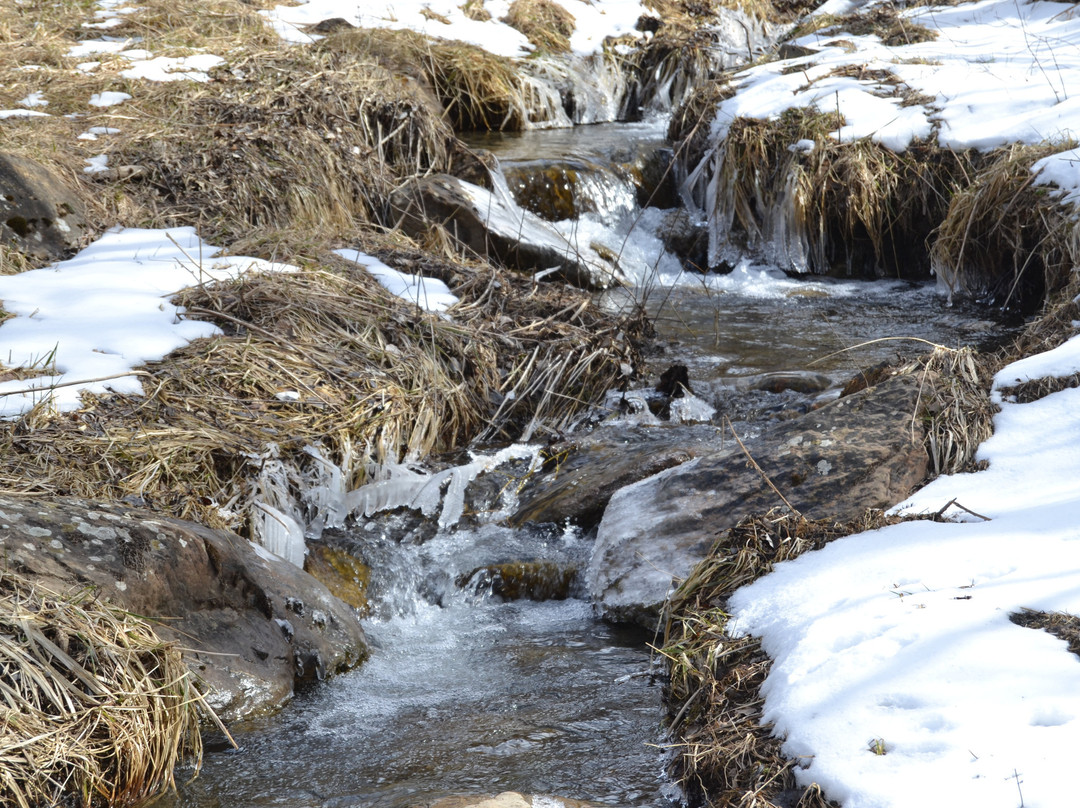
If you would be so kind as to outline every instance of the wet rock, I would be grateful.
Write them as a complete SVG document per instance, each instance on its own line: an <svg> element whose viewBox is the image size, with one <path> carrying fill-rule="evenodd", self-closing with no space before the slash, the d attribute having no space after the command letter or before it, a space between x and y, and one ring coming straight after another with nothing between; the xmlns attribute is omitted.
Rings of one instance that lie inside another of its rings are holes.
<svg viewBox="0 0 1080 808"><path fill-rule="evenodd" d="M536 795L528 796L515 792L503 792L493 797L487 796L457 796L442 798L431 802L417 803L411 808L592 808L590 803L571 799Z"/></svg>
<svg viewBox="0 0 1080 808"><path fill-rule="evenodd" d="M81 202L57 176L39 164L29 159L9 154L0 154L0 242L12 246L27 255L43 261L64 259L78 249L86 227L85 209Z"/></svg>
<svg viewBox="0 0 1080 808"><path fill-rule="evenodd" d="M8 564L22 574L62 591L81 586L129 611L161 621L154 627L164 639L174 640L187 650L186 661L202 680L210 703L224 720L234 720L278 709L292 694L297 684L341 672L360 663L368 651L356 614L307 573L232 534L130 508L71 499L40 500L0 497L0 551Z"/></svg>
<svg viewBox="0 0 1080 808"><path fill-rule="evenodd" d="M590 596L607 619L655 628L658 613L674 581L683 578L705 556L715 539L745 516L784 505L764 477L771 481L791 505L810 518L852 519L869 507L888 507L908 495L928 475L928 460L921 433L912 429L912 417L920 407L920 384L916 374L893 377L878 385L773 427L746 447L762 471L756 470L740 447L733 443L615 492L605 510L586 576Z"/></svg>
<svg viewBox="0 0 1080 808"><path fill-rule="evenodd" d="M356 609L358 614L363 615L369 611L368 588L370 580L370 569L358 558L344 550L322 544L310 543L304 565L304 570L322 583L334 596Z"/></svg>
<svg viewBox="0 0 1080 808"><path fill-rule="evenodd" d="M459 588L467 588L478 594L490 594L506 600L564 600L569 597L578 572L575 566L562 566L549 561L532 561L497 564L480 567L458 578L456 583Z"/></svg>
<svg viewBox="0 0 1080 808"><path fill-rule="evenodd" d="M681 207L667 212L657 233L667 250L681 259L685 268L689 270L703 273L709 270L708 247L708 233L704 222L696 220L686 209Z"/></svg>
<svg viewBox="0 0 1080 808"><path fill-rule="evenodd" d="M832 387L832 381L827 375L805 371L781 371L767 373L752 377L747 384L748 389L774 393L781 393L787 391L792 391L805 394L814 394L822 392Z"/></svg>
<svg viewBox="0 0 1080 808"><path fill-rule="evenodd" d="M617 270L591 249L576 250L553 228L535 215L514 206L483 188L448 175L434 175L409 181L391 195L390 204L394 224L410 235L422 239L437 225L442 227L463 247L481 257L492 259L509 268L532 273L550 274L585 289L604 289L618 283Z"/></svg>
<svg viewBox="0 0 1080 808"><path fill-rule="evenodd" d="M590 529L598 524L612 495L621 488L687 461L701 453L711 451L716 430L713 426L675 429L655 427L646 429L633 429L628 432L602 430L579 441L550 447L543 472L533 478L520 494L518 508L509 520L511 524L520 525L529 522L560 524L569 521L585 529Z"/></svg>

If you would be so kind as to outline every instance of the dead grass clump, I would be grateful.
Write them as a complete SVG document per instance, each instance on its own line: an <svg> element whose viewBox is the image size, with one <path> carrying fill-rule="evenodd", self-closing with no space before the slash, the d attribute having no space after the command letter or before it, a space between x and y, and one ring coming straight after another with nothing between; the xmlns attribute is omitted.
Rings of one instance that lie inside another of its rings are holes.
<svg viewBox="0 0 1080 808"><path fill-rule="evenodd" d="M948 209L949 192L965 178L973 156L940 148L931 142L916 142L900 154L867 139L841 143L831 136L844 122L835 113L791 108L773 120L735 119L722 146L713 152L705 139L705 151L686 147L686 164L702 177L694 185L696 200L709 214L717 230L716 244L730 239L744 248L766 253L767 258L798 271L879 277L926 277L930 268L924 243Z"/></svg>
<svg viewBox="0 0 1080 808"><path fill-rule="evenodd" d="M931 257L935 272L950 290L1028 313L1037 310L1048 296L1069 282L1073 268L1080 265L1080 227L1074 211L1060 205L1051 186L1037 186L1030 166L1040 159L1076 145L1059 143L1034 146L1015 145L989 154L980 169L954 197L936 232Z"/></svg>
<svg viewBox="0 0 1080 808"><path fill-rule="evenodd" d="M877 35L886 46L899 46L937 40L938 32L904 18L901 12L904 6L892 3L877 4L870 10L864 13L852 14L830 19L829 24L820 30L825 33L847 33L858 36Z"/></svg>
<svg viewBox="0 0 1080 808"><path fill-rule="evenodd" d="M135 805L173 786L173 768L186 756L201 759L198 711L208 711L176 647L159 640L147 622L95 599L87 592L65 597L4 570L0 575L0 760L0 801L11 806L66 805L80 808Z"/></svg>
<svg viewBox="0 0 1080 808"><path fill-rule="evenodd" d="M409 31L358 29L337 32L319 44L320 50L375 62L396 75L410 76L434 94L455 130L522 130L530 119L529 93L511 60L490 53L478 47L459 42L434 39Z"/></svg>
<svg viewBox="0 0 1080 808"><path fill-rule="evenodd" d="M466 17L472 20L482 22L486 22L492 19L492 15L484 6L484 0L466 0L466 2L460 7Z"/></svg>
<svg viewBox="0 0 1080 808"><path fill-rule="evenodd" d="M521 32L540 52L555 53L568 53L570 49L570 37L576 28L574 16L562 6L550 0L515 0L511 3L507 15L500 20Z"/></svg>
<svg viewBox="0 0 1080 808"><path fill-rule="evenodd" d="M700 88L711 88L722 72L722 66L718 60L716 45L720 34L716 29L697 25L666 23L645 43L635 48L622 69L630 79L623 105L628 117L633 117L648 109L664 111L678 108Z"/></svg>
<svg viewBox="0 0 1080 808"><path fill-rule="evenodd" d="M926 445L934 475L947 474L974 470L973 459L978 448L993 432L993 417L997 409L990 401L989 394L994 374L999 364L997 357L980 354L970 347L951 349L940 346L916 360L911 369L919 371L922 382L921 411Z"/></svg>
<svg viewBox="0 0 1080 808"><path fill-rule="evenodd" d="M1023 608L1021 611L1011 614L1010 619L1013 623L1028 628L1044 630L1067 643L1069 651L1080 656L1080 617L1071 614L1059 612L1047 612Z"/></svg>
<svg viewBox="0 0 1080 808"><path fill-rule="evenodd" d="M447 167L452 133L422 102L377 66L307 49L292 48L239 56L205 88L179 87L179 83L143 87L127 114L141 113L142 119L116 136L110 163L143 166L146 179L119 187L118 191L154 213L155 224L198 224L204 237L235 242L268 230L289 228L297 232L343 238L360 223L380 221L386 196L402 177Z"/></svg>
<svg viewBox="0 0 1080 808"><path fill-rule="evenodd" d="M727 600L736 589L771 571L775 564L821 547L836 538L897 523L901 518L870 510L850 524L824 520L811 521L790 512L773 511L761 516L747 518L721 535L708 556L692 572L671 597L667 607L662 653L669 665L669 680L664 694L676 756L672 767L694 804L771 807L795 805L810 808L830 806L816 785L799 789L794 774L798 761L786 759L781 751L781 740L771 736L772 727L763 723L761 688L771 664L755 637L732 637L727 630Z"/></svg>
<svg viewBox="0 0 1080 808"><path fill-rule="evenodd" d="M324 252L298 273L254 276L231 283L186 290L178 299L191 315L219 323L226 335L196 342L149 367L143 381L145 396L115 395L87 400L79 412L54 416L44 405L20 420L0 423L0 487L10 490L106 499L136 498L157 511L252 535L260 470L273 458L296 470L314 463L303 448L313 446L344 469L347 484L360 485L369 463L392 462L455 448L480 435L512 440L549 429L558 430L620 378L620 363L634 364L633 323L618 322L576 292L519 279L486 267L445 263L416 252L369 242L367 249L400 270L445 280L462 300L449 319L427 314L385 292L364 269Z"/></svg>

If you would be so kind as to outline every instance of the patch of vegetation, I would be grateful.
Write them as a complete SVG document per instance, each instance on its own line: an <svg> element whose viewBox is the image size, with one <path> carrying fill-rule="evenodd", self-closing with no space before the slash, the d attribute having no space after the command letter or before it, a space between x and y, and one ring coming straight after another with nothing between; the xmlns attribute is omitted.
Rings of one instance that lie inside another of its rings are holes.
<svg viewBox="0 0 1080 808"><path fill-rule="evenodd" d="M804 808L835 808L816 784L800 789L794 776L800 762L785 758L769 724L763 723L760 689L772 665L756 637L732 637L727 630L727 600L736 589L770 572L775 564L821 547L837 538L899 522L901 518L870 510L859 519L846 524L828 520L809 520L787 511L772 511L761 516L749 517L719 536L706 559L699 563L669 599L665 615L665 633L660 653L668 662L669 678L665 688L665 702L676 755L671 767L694 805L738 806L751 804L765 808L794 805Z"/></svg>
<svg viewBox="0 0 1080 808"><path fill-rule="evenodd" d="M550 0L515 0L511 3L507 15L500 20L520 31L539 52L556 53L568 53L570 49L570 36L574 33L576 21L572 14L562 6Z"/></svg>
<svg viewBox="0 0 1080 808"><path fill-rule="evenodd" d="M54 805L100 808L137 805L173 786L173 768L185 757L201 760L202 744L198 726L200 712L212 718L177 647L160 641L148 623L99 600L87 591L65 596L28 581L8 570L0 573L0 678L4 695L4 720L0 722L0 799L5 805L23 807Z"/></svg>
<svg viewBox="0 0 1080 808"><path fill-rule="evenodd" d="M935 273L950 290L982 299L1002 308L1013 308L1028 313L1036 311L1053 292L1063 287L1073 278L1073 268L1080 265L1080 225L1073 211L1061 205L1052 187L1036 185L1031 166L1041 158L1076 146L1075 141L1034 146L1015 145L989 153L980 162L966 183L953 194L948 210L934 234L931 258Z"/></svg>
<svg viewBox="0 0 1080 808"><path fill-rule="evenodd" d="M1020 612L1010 614L1010 620L1014 623L1024 627L1043 630L1067 643L1069 651L1080 656L1080 617L1066 613L1058 612L1047 612L1023 608Z"/></svg>

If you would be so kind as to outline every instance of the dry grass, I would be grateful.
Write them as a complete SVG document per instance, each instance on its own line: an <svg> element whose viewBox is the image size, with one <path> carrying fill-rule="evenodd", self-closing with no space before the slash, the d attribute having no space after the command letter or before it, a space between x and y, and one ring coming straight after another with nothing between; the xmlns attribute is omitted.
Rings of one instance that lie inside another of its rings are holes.
<svg viewBox="0 0 1080 808"><path fill-rule="evenodd" d="M999 357L980 354L970 347L951 349L939 346L914 362L908 369L919 373L922 385L921 410L915 417L921 417L927 450L934 476L974 470L973 459L980 444L993 433L993 417L997 409L990 401L989 394L993 376L1000 363Z"/></svg>
<svg viewBox="0 0 1080 808"><path fill-rule="evenodd" d="M375 63L397 75L409 76L436 99L455 130L521 130L535 117L530 91L511 60L490 53L478 47L459 42L431 39L410 31L357 29L336 32L319 45L321 50Z"/></svg>
<svg viewBox="0 0 1080 808"><path fill-rule="evenodd" d="M179 299L191 314L220 323L227 336L194 343L152 366L143 381L145 397L114 396L88 400L82 411L57 417L42 407L18 421L0 423L0 487L10 490L111 499L138 497L155 510L250 534L258 471L270 444L298 469L312 462L302 451L305 445L320 445L325 454L344 467L349 482L360 484L367 464L449 450L479 436L510 439L558 428L620 377L620 362L635 362L635 349L624 333L635 324L615 322L577 293L511 278L488 267L448 263L387 243L367 246L393 267L446 280L463 301L449 320L422 312L384 292L364 270L326 253L300 274L254 276L230 284L187 290ZM280 402L275 395L285 389L299 392L300 402Z"/></svg>
<svg viewBox="0 0 1080 808"><path fill-rule="evenodd" d="M562 6L550 0L515 0L511 3L507 15L500 20L520 31L539 52L554 53L568 53L570 49L570 38L575 29L575 17Z"/></svg>
<svg viewBox="0 0 1080 808"><path fill-rule="evenodd" d="M95 600L87 591L67 597L33 584L8 571L0 572L0 800L8 806L125 806L137 804L173 786L173 768L185 755L200 760L202 747L197 722L199 710L208 711L176 647L160 641L145 621Z"/></svg>
<svg viewBox="0 0 1080 808"><path fill-rule="evenodd" d="M936 274L951 290L991 302L1002 308L1014 308L1030 313L1038 309L1049 295L1069 282L1073 268L1080 265L1080 226L1074 212L1059 204L1050 186L1036 186L1030 168L1037 160L1076 145L1068 142L1035 146L1012 146L989 154L981 167L955 195L935 234L931 257Z"/></svg>
<svg viewBox="0 0 1080 808"><path fill-rule="evenodd" d="M1069 651L1080 656L1080 617L1068 613L1039 611L1025 608L1018 612L1010 615L1010 619L1013 623L1025 627L1044 630L1067 643Z"/></svg>
<svg viewBox="0 0 1080 808"><path fill-rule="evenodd" d="M694 803L720 807L775 808L779 805L824 808L831 805L815 784L802 790L796 786L794 771L800 762L784 758L780 740L771 736L771 726L762 723L760 688L771 666L756 637L734 638L727 633L727 599L736 589L771 571L775 564L819 548L836 538L897 523L900 518L869 510L861 519L844 524L826 520L811 521L791 513L774 511L759 517L749 517L720 536L710 553L671 596L666 612L662 653L669 665L669 679L665 694L676 756L672 768Z"/></svg>

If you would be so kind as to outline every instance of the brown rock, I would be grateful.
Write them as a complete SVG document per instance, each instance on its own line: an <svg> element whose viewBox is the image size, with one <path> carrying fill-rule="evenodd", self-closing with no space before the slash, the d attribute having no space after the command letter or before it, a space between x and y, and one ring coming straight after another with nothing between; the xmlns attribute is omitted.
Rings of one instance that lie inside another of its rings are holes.
<svg viewBox="0 0 1080 808"><path fill-rule="evenodd" d="M44 261L64 259L78 249L86 227L85 209L78 197L52 172L30 159L9 154L0 154L0 242L14 247L28 256Z"/></svg>
<svg viewBox="0 0 1080 808"><path fill-rule="evenodd" d="M370 569L359 559L343 550L322 544L309 544L304 566L305 571L324 584L333 595L354 608L360 615L366 615L370 608L367 593L370 580Z"/></svg>
<svg viewBox="0 0 1080 808"><path fill-rule="evenodd" d="M277 710L292 694L298 682L322 678L356 666L368 653L356 614L307 573L233 534L138 510L71 499L44 500L0 497L0 553L17 572L62 591L75 587L93 588L99 596L139 615L160 621L156 627L162 638L175 640L186 650L186 661L204 682L210 704L225 721Z"/></svg>

